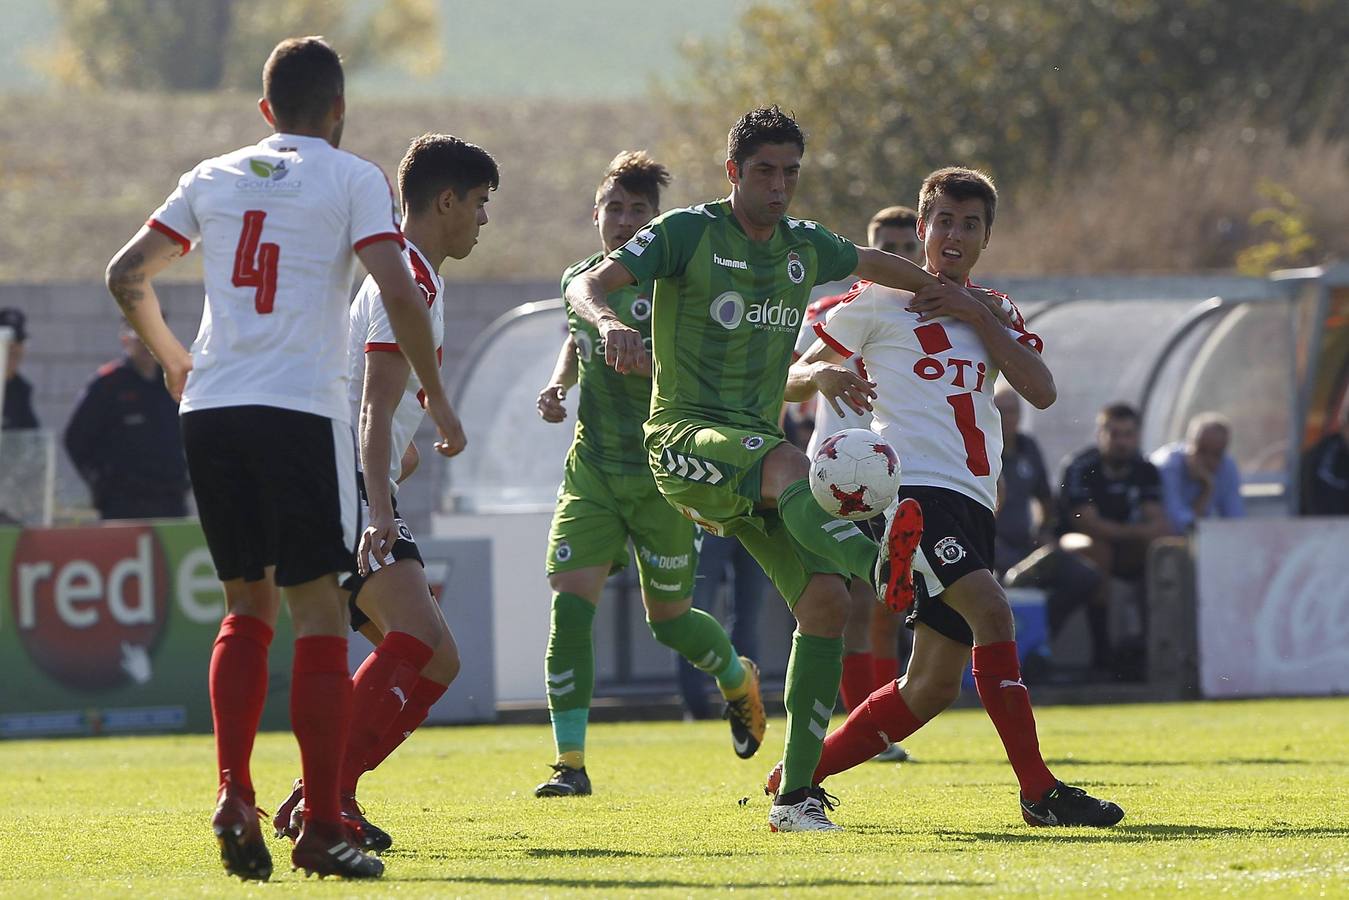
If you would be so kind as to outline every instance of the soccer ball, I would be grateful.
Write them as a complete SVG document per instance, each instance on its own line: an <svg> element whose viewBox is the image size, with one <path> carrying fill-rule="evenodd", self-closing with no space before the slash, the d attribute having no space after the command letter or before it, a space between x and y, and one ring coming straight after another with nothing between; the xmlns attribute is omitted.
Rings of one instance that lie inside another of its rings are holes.
<svg viewBox="0 0 1349 900"><path fill-rule="evenodd" d="M812 494L823 509L836 518L862 520L880 514L894 501L901 482L901 468L898 454L888 442L868 429L852 428L838 432L825 440L813 459L809 479Z"/></svg>

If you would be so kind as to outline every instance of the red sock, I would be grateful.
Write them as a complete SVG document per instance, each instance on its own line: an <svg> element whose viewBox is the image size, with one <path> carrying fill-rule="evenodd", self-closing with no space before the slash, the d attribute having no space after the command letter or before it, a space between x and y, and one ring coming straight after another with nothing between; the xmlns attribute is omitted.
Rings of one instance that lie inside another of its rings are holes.
<svg viewBox="0 0 1349 900"><path fill-rule="evenodd" d="M268 676L267 656L274 630L259 618L230 613L222 620L210 661L208 683L221 784L228 776L233 785L253 796L250 768L250 757L266 697Z"/></svg>
<svg viewBox="0 0 1349 900"><path fill-rule="evenodd" d="M352 680L352 722L342 766L341 792L354 795L359 777L365 770L365 761L401 711L416 686L420 671L433 656L433 648L405 632L390 632L361 665Z"/></svg>
<svg viewBox="0 0 1349 900"><path fill-rule="evenodd" d="M873 757L892 742L899 742L919 729L924 723L912 713L900 694L897 682L892 681L874 692L854 709L843 726L832 733L825 740L820 760L814 775L814 783L819 784L829 776L849 769Z"/></svg>
<svg viewBox="0 0 1349 900"><path fill-rule="evenodd" d="M1017 776L1023 796L1037 801L1056 781L1043 761L1039 749L1035 723L1027 689L1021 682L1015 640L973 647L972 671L978 694L1003 743L1009 760Z"/></svg>
<svg viewBox="0 0 1349 900"><path fill-rule="evenodd" d="M347 641L345 637L319 635L297 638L295 643L290 704L292 728L299 743L305 792L304 819L335 824L340 822L339 780L342 754L349 727L352 702L351 682L347 667Z"/></svg>
<svg viewBox="0 0 1349 900"><path fill-rule="evenodd" d="M874 660L874 673L873 690L881 688L894 681L899 677L899 659L894 657L888 658L876 656Z"/></svg>
<svg viewBox="0 0 1349 900"><path fill-rule="evenodd" d="M420 677L399 714L365 759L363 771L371 771L383 762L427 718L430 709L446 691L448 686L440 684L424 677Z"/></svg>
<svg viewBox="0 0 1349 900"><path fill-rule="evenodd" d="M840 689L841 699L846 710L851 711L867 698L873 687L872 681L874 672L873 655L868 652L846 654L843 658L843 668Z"/></svg>

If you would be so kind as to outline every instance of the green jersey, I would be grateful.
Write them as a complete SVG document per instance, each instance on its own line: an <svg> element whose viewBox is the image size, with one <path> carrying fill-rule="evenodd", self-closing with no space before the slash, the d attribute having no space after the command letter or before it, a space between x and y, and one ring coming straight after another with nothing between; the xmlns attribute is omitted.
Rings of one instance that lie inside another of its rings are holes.
<svg viewBox="0 0 1349 900"><path fill-rule="evenodd" d="M588 464L600 471L624 475L649 473L643 442L642 426L649 413L652 387L650 378L639 375L622 375L606 364L604 345L597 330L567 305L568 328L576 347L580 393L573 448ZM638 330L649 348L651 343L652 294L648 281L609 294L606 300L624 324ZM564 272L561 282L564 299L567 286L576 277L598 265L605 257L601 252L573 265Z"/></svg>
<svg viewBox="0 0 1349 900"><path fill-rule="evenodd" d="M814 285L848 277L858 265L857 247L813 222L783 218L768 241L751 241L733 215L728 199L669 212L656 219L610 257L623 264L639 283L655 282L651 333L654 385L648 430L691 419L732 426L780 436L779 421L787 373L803 316Z"/></svg>

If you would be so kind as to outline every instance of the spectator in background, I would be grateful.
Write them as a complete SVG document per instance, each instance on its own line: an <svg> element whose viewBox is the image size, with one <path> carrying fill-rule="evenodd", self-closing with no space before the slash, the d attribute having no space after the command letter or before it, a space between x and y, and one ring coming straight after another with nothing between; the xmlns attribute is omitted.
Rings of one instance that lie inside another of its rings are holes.
<svg viewBox="0 0 1349 900"><path fill-rule="evenodd" d="M171 518L185 516L189 479L179 430L178 405L167 391L159 365L134 331L124 323L119 336L126 356L101 367L78 400L65 433L65 446L74 464L90 488L94 504L103 519Z"/></svg>
<svg viewBox="0 0 1349 900"><path fill-rule="evenodd" d="M694 607L713 614L717 595L723 584L730 582L730 607L727 614L721 618L737 651L752 659L758 659L758 618L768 580L757 562L737 539L720 537L704 532L699 553L698 566L692 601ZM709 689L716 685L713 678L693 666L683 656L676 654L680 690L689 716L694 719L710 719L715 715L709 702Z"/></svg>
<svg viewBox="0 0 1349 900"><path fill-rule="evenodd" d="M1302 462L1302 514L1328 516L1349 515L1349 394L1346 394L1339 411L1337 430L1327 435L1304 454Z"/></svg>
<svg viewBox="0 0 1349 900"><path fill-rule="evenodd" d="M1205 517L1239 518L1245 515L1241 494L1241 477L1236 463L1227 452L1232 428L1227 418L1215 413L1201 413L1191 418L1187 426L1185 440L1160 447L1149 458L1158 471L1162 486L1162 499L1166 514L1175 533L1184 534L1192 530L1197 520Z"/></svg>
<svg viewBox="0 0 1349 900"><path fill-rule="evenodd" d="M13 338L9 346L5 369L2 421L0 425L4 429L36 429L40 427L32 405L32 385L17 371L24 358L24 347L27 337L25 313L16 308L2 308L0 312L0 326L12 329Z"/></svg>
<svg viewBox="0 0 1349 900"><path fill-rule="evenodd" d="M1152 541L1171 532L1162 503L1161 480L1156 468L1140 454L1140 418L1137 410L1125 403L1113 403L1103 408L1097 418L1096 445L1082 451L1069 461L1060 479L1060 543L1064 549L1090 564L1100 573L1137 585L1141 589L1147 550ZM1098 589L1084 599L1092 641L1093 668L1118 671L1121 665L1109 635L1110 578L1101 578ZM1060 618L1072 610L1059 610Z"/></svg>
<svg viewBox="0 0 1349 900"><path fill-rule="evenodd" d="M995 523L995 570L1006 586L1039 588L1044 591L1048 632L1050 637L1056 636L1074 610L1094 599L1103 580L1095 566L1060 548L1054 534L1055 508L1041 451L1032 437L1020 431L1021 398L1005 382L998 387L994 400L1000 414L1003 437L1002 466ZM1092 635L1094 668L1105 669L1109 654L1109 636L1104 615L1088 615ZM1032 679L1044 674L1035 667L1045 665L1045 655L1036 652L1023 663L1023 675Z"/></svg>

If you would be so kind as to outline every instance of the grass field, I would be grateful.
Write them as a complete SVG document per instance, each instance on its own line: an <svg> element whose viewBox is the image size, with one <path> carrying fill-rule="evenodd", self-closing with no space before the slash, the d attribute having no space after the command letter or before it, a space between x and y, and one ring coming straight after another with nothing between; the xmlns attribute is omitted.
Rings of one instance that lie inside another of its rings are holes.
<svg viewBox="0 0 1349 900"><path fill-rule="evenodd" d="M212 793L212 750L208 736L0 743L0 792L7 849L0 861L0 895L156 896L255 895L298 890L330 896L568 896L595 891L644 896L689 896L733 889L739 894L825 896L1211 896L1349 896L1349 699L1334 700L1047 709L1040 713L1041 742L1057 775L1122 803L1127 819L1111 831L1027 828L1018 815L1013 781L991 727L980 710L953 711L906 743L919 762L866 765L829 782L844 803L833 816L848 829L840 835L773 835L766 828L767 801L756 788L782 737L782 722L774 722L761 757L746 764L733 758L723 723L592 725L588 765L598 794L590 799L539 801L530 791L547 773L551 744L546 728L531 726L426 729L362 784L367 813L396 837L383 885L306 881L285 864L287 843L272 842L278 868L269 886L243 886L222 875L206 825ZM269 734L259 740L254 771L263 807L274 807L288 787L298 759L289 735Z"/></svg>

